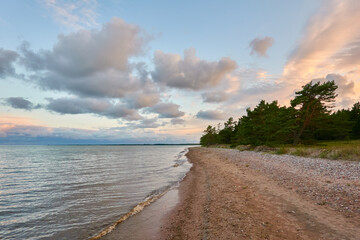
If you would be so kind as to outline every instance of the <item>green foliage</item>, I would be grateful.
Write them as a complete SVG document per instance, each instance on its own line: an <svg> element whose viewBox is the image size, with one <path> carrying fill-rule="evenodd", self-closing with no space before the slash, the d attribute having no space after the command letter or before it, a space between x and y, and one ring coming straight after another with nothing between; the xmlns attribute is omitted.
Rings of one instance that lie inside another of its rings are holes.
<svg viewBox="0 0 360 240"><path fill-rule="evenodd" d="M234 121L232 117L230 118L229 118L227 122L224 123L224 128L219 131L219 142L223 144L231 144L232 136L233 136L236 124L237 124L236 121Z"/></svg>
<svg viewBox="0 0 360 240"><path fill-rule="evenodd" d="M309 155L309 152L302 148L298 148L293 152L290 154L297 156L301 156L305 157Z"/></svg>
<svg viewBox="0 0 360 240"><path fill-rule="evenodd" d="M278 149L273 153L280 155L289 153L288 152L288 150L284 147L282 147Z"/></svg>
<svg viewBox="0 0 360 240"><path fill-rule="evenodd" d="M330 115L325 115L321 117L319 123L316 127L312 129L313 134L312 138L319 140L342 140L349 139L354 123L350 119L350 110L342 109Z"/></svg>
<svg viewBox="0 0 360 240"><path fill-rule="evenodd" d="M218 142L219 137L216 128L209 125L205 131L204 129L204 133L200 140L200 144L203 146L209 146L218 143L219 141Z"/></svg>
<svg viewBox="0 0 360 240"><path fill-rule="evenodd" d="M350 119L353 123L352 134L351 132L351 137L355 139L360 139L360 102L358 102L354 104L352 109L350 113Z"/></svg>
<svg viewBox="0 0 360 240"><path fill-rule="evenodd" d="M328 158L328 156L331 151L329 150L325 150L321 151L321 153L319 155L320 158Z"/></svg>
<svg viewBox="0 0 360 240"><path fill-rule="evenodd" d="M335 92L337 88L333 80L322 83L318 82L316 83L310 82L304 86L302 90L295 92L295 98L290 102L291 106L280 106L276 100L270 103L263 100L253 109L248 108L245 116L243 116L236 121L231 117L224 123L222 129L220 123L217 128L208 126L200 140L201 146L208 146L216 144L228 145L232 148L241 145L247 147L264 145L269 146L277 146L285 144L291 144L296 145L301 142L303 144L314 144L320 140L341 140L360 139L360 103L355 103L352 109L344 109L333 112L330 111L337 96ZM292 154L304 156L308 154L298 147ZM342 153L328 152L328 151L321 154L328 157L338 154L343 154L348 155L346 151ZM287 149L281 148L276 151L277 154L288 153Z"/></svg>
<svg viewBox="0 0 360 240"><path fill-rule="evenodd" d="M311 80L309 83L305 85L301 91L294 92L296 95L294 99L290 102L292 107L297 109L296 118L296 124L297 128L294 134L293 144L296 145L299 143L300 139L308 127L315 124L320 122L318 121L325 115L329 113L329 109L333 106L330 104L334 102L337 95L335 91L338 87L334 81L329 81L322 84L318 82L314 84Z"/></svg>
<svg viewBox="0 0 360 240"><path fill-rule="evenodd" d="M277 143L288 142L292 139L293 125L294 108L279 107L276 100L271 103L267 103L263 100L252 110L247 108L247 116L243 116L239 121L236 134L234 140L241 144L249 144L257 146L258 145L268 145L272 143Z"/></svg>

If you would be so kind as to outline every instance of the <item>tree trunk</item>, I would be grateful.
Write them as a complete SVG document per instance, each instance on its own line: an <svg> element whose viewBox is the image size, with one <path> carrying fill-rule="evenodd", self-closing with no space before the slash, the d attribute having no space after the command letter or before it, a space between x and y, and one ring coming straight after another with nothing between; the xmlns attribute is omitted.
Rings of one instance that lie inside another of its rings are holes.
<svg viewBox="0 0 360 240"><path fill-rule="evenodd" d="M301 135L303 134L305 128L304 125L297 134L295 134L293 142L294 147L295 146L299 144Z"/></svg>
<svg viewBox="0 0 360 240"><path fill-rule="evenodd" d="M301 128L297 134L295 134L293 144L295 146L300 142L300 138L302 135L307 126L308 126L313 118L315 111L315 110L313 107L311 114L308 116L306 118Z"/></svg>

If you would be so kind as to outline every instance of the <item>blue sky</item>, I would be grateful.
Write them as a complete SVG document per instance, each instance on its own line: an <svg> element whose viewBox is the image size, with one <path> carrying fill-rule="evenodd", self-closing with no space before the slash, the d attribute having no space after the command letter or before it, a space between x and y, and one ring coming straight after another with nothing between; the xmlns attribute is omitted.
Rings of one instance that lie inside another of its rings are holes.
<svg viewBox="0 0 360 240"><path fill-rule="evenodd" d="M359 73L355 65L360 62L360 31L360 4L357 0L339 1L334 0L314 1L145 1L99 1L93 0L71 1L58 0L12 1L2 0L0 7L0 143L43 143L47 141L54 143L161 143L197 142L206 126L210 124L214 125L231 116L237 118L244 114L246 107L253 107L262 99L269 101L277 99L280 104L288 104L295 90L313 79L335 80L339 86L339 107L347 107L359 99Z"/></svg>

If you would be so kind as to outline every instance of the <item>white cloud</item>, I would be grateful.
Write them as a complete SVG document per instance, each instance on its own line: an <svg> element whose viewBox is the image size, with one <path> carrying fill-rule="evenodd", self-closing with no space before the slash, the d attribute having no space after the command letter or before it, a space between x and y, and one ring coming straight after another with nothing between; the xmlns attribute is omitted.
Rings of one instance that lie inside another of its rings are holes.
<svg viewBox="0 0 360 240"><path fill-rule="evenodd" d="M184 116L185 113L179 110L179 105L172 103L159 103L149 108L148 111L159 114L159 117L162 118L176 118Z"/></svg>
<svg viewBox="0 0 360 240"><path fill-rule="evenodd" d="M109 101L97 99L81 98L61 98L57 99L48 99L49 103L46 107L46 109L62 114L84 114L89 113L96 114L100 116L104 116L110 118L122 118L129 121L142 119L142 117L136 110L127 108L127 107L119 103L113 103Z"/></svg>
<svg viewBox="0 0 360 240"><path fill-rule="evenodd" d="M132 126L133 125L128 125L131 127L136 129L137 128L157 128L163 125L158 123L158 118L156 117L154 118L146 118L141 120L139 124L136 124Z"/></svg>
<svg viewBox="0 0 360 240"><path fill-rule="evenodd" d="M54 19L59 23L69 28L78 30L79 29L87 27L93 27L98 25L96 19L98 15L96 11L97 0L83 0L68 2L64 0L44 0L45 6L52 11Z"/></svg>
<svg viewBox="0 0 360 240"><path fill-rule="evenodd" d="M229 58L225 57L216 62L211 62L199 59L195 54L195 49L190 49L184 52L184 59L182 59L180 55L174 54L168 54L159 50L155 52L154 61L155 69L151 74L153 79L157 82L169 87L175 87L173 88L198 90L215 86L221 82L225 76L236 68L236 62Z"/></svg>
<svg viewBox="0 0 360 240"><path fill-rule="evenodd" d="M85 77L97 72L105 71L110 69L124 71L129 70L129 58L141 54L146 43L146 41L142 31L138 26L126 23L123 19L114 18L109 22L104 24L100 30L79 30L66 35L62 34L58 35L58 40L51 50L42 50L37 53L30 50L26 44L21 47L21 51L23 55L22 62L29 70L42 70L51 71L63 76L72 78Z"/></svg>
<svg viewBox="0 0 360 240"><path fill-rule="evenodd" d="M131 64L129 59L142 53L147 41L145 39L144 34L138 26L127 23L121 19L117 18L113 18L109 23L104 24L100 30L81 30L65 35L59 35L58 40L51 50L41 50L37 52L32 51L28 43L23 43L20 48L21 57L19 62L33 73L29 78L43 89L62 91L81 96L90 97L100 97L123 98L129 94L129 98L136 98L134 105L139 108L153 105L158 102L159 98L157 88L149 78L144 64Z"/></svg>

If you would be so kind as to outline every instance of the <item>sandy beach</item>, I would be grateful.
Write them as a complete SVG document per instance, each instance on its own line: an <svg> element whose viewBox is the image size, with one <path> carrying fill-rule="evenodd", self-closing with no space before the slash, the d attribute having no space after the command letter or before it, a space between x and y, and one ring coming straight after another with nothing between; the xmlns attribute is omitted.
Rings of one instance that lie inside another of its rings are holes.
<svg viewBox="0 0 360 240"><path fill-rule="evenodd" d="M179 187L179 202L162 220L161 230L156 238L165 239L359 239L360 233L360 162L335 161L320 159L314 159L283 155L275 155L253 152L226 149L204 148L191 148L187 155L193 167Z"/></svg>

